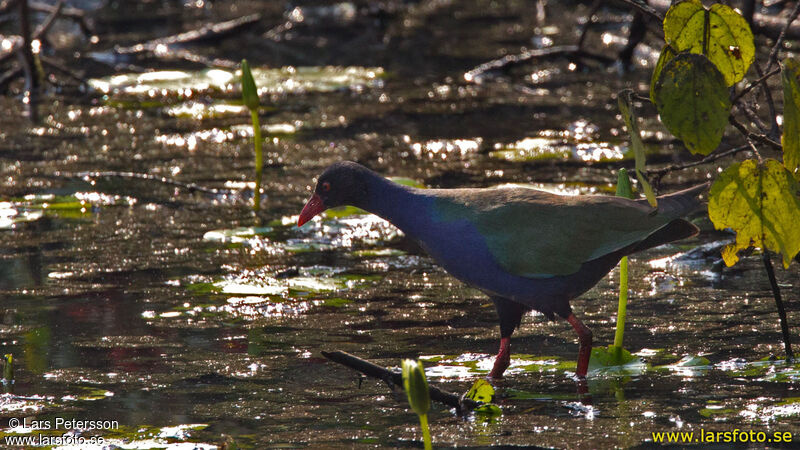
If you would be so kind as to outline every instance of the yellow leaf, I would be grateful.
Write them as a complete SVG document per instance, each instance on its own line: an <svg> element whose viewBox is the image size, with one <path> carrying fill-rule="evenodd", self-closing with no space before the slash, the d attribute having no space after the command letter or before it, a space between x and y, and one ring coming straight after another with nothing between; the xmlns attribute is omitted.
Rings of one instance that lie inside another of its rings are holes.
<svg viewBox="0 0 800 450"><path fill-rule="evenodd" d="M478 379L473 385L469 391L467 392L466 397L475 401L485 403L491 403L493 400L495 391L491 384L487 381L483 379Z"/></svg>
<svg viewBox="0 0 800 450"><path fill-rule="evenodd" d="M732 165L720 174L711 187L709 198L709 217L717 229L729 228L736 232L736 242L725 247L721 253L728 267L738 262L738 251L752 246L773 251L782 254L784 267L787 268L800 249L800 186L791 173L779 162L773 159L767 159L762 165L754 160L747 160Z"/></svg>

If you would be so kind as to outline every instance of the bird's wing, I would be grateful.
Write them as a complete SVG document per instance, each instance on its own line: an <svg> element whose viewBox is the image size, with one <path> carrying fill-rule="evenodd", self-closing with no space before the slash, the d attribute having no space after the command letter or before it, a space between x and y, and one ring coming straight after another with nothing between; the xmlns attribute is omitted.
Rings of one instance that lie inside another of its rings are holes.
<svg viewBox="0 0 800 450"><path fill-rule="evenodd" d="M536 278L574 274L582 264L618 250L640 241L679 216L675 213L667 214L653 210L644 203L612 196L561 196L531 189L514 188L510 189L484 189L442 190L437 193L434 219L440 221L468 221L484 238L490 252L501 267L515 275Z"/></svg>

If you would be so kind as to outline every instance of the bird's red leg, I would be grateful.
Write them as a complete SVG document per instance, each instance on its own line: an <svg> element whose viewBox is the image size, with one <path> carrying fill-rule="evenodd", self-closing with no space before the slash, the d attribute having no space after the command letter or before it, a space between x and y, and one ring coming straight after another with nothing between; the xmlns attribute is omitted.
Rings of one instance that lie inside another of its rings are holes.
<svg viewBox="0 0 800 450"><path fill-rule="evenodd" d="M496 356L493 368L489 375L491 378L502 378L504 372L510 365L510 337L502 337L500 343L500 347L497 356Z"/></svg>
<svg viewBox="0 0 800 450"><path fill-rule="evenodd" d="M573 314L571 312L567 319L579 336L579 349L576 374L579 377L583 378L587 375L589 361L592 347L592 332Z"/></svg>

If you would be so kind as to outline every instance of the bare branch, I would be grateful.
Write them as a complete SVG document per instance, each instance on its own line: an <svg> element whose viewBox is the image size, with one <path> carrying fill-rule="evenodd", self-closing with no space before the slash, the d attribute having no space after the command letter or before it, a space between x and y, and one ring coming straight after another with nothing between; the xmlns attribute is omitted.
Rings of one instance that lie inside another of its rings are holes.
<svg viewBox="0 0 800 450"><path fill-rule="evenodd" d="M754 88L764 82L771 77L779 73L780 73L780 68L776 68L771 71L763 75L748 85L733 98L732 103L735 103L748 93Z"/></svg>
<svg viewBox="0 0 800 450"><path fill-rule="evenodd" d="M755 133L750 131L733 116L729 116L729 122L747 139L759 142L768 145L774 149L778 150L782 150L781 144L762 134Z"/></svg>
<svg viewBox="0 0 800 450"><path fill-rule="evenodd" d="M50 14L43 23L39 25L35 31L33 37L35 39L41 39L49 30L55 21L59 16L64 6L64 0L59 0L52 12Z"/></svg>
<svg viewBox="0 0 800 450"><path fill-rule="evenodd" d="M659 22L663 22L664 18L660 13L643 1L631 0L617 0L618 2L623 3L636 9L648 15Z"/></svg>
<svg viewBox="0 0 800 450"><path fill-rule="evenodd" d="M652 175L657 180L659 180L668 173L702 165L707 164L722 158L733 155L746 150L750 149L750 145L745 145L737 147L718 153L713 153L698 161L680 164L674 164L666 167L655 169L649 169L645 171L647 175Z"/></svg>
<svg viewBox="0 0 800 450"><path fill-rule="evenodd" d="M587 16L586 22L583 27L577 43L578 48L581 49L583 48L583 44L588 33L588 32L594 23L593 18L596 13L599 9L602 4L602 0L595 0L593 5Z"/></svg>
<svg viewBox="0 0 800 450"><path fill-rule="evenodd" d="M760 86L766 101L771 121L771 127L768 136L774 136L778 134L779 130L779 126L777 122L777 112L771 91L767 83L762 83ZM753 64L759 77L763 77L765 75L757 61Z"/></svg>
<svg viewBox="0 0 800 450"><path fill-rule="evenodd" d="M539 49L527 50L519 54L509 55L484 63L464 73L464 79L468 82L477 82L485 72L496 70L505 70L533 59L552 57L585 58L598 60L606 64L614 63L614 58L602 55L592 53L581 50L577 45L565 45Z"/></svg>
<svg viewBox="0 0 800 450"><path fill-rule="evenodd" d="M321 354L330 360L346 366L350 368L358 371L368 376L382 380L393 385L399 386L403 386L402 376L400 373L391 371L350 354L342 351L337 351L327 352L323 351ZM463 404L472 410L482 404L467 398L462 398L455 394L441 390L429 384L429 391L431 399L455 408L460 412Z"/></svg>

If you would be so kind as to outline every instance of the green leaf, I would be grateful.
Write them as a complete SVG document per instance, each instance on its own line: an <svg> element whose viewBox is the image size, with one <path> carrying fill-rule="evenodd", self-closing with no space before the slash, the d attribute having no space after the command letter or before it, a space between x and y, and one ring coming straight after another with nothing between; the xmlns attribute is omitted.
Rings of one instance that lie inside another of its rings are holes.
<svg viewBox="0 0 800 450"><path fill-rule="evenodd" d="M669 45L665 45L662 49L658 60L651 77L650 90L649 92L651 101L655 105L655 86L662 70L665 65L676 56L676 52Z"/></svg>
<svg viewBox="0 0 800 450"><path fill-rule="evenodd" d="M686 51L707 56L723 75L727 86L731 86L743 78L753 61L755 53L754 38L747 21L733 9L723 4L714 4L707 10L699 0L686 0L673 5L668 11L664 20L664 31L666 43L679 52Z"/></svg>
<svg viewBox="0 0 800 450"><path fill-rule="evenodd" d="M472 386L466 395L466 397L477 402L488 403L492 403L495 395L495 391L492 385L484 379L478 379Z"/></svg>
<svg viewBox="0 0 800 450"><path fill-rule="evenodd" d="M477 379L465 396L467 398L483 404L473 410L477 413L487 414L493 416L501 415L502 411L498 406L492 403L495 397L495 391L492 385L484 379Z"/></svg>
<svg viewBox="0 0 800 450"><path fill-rule="evenodd" d="M14 379L13 366L13 355L9 353L4 355L3 360L3 380L10 381Z"/></svg>
<svg viewBox="0 0 800 450"><path fill-rule="evenodd" d="M589 371L608 367L623 366L632 363L639 364L641 360L622 347L614 345L609 345L607 348L599 347L592 348L589 364Z"/></svg>
<svg viewBox="0 0 800 450"><path fill-rule="evenodd" d="M412 409L420 416L426 415L430 408L430 398L428 385L423 366L421 362L408 359L402 360L402 373L404 389L406 391L409 403Z"/></svg>
<svg viewBox="0 0 800 450"><path fill-rule="evenodd" d="M670 132L683 141L684 145L693 153L707 155L713 151L720 143L727 123L731 106L728 90L722 75L705 56L685 53L677 56L666 64L655 86L656 106L663 122Z"/></svg>
<svg viewBox="0 0 800 450"><path fill-rule="evenodd" d="M634 198L634 195L631 183L626 169L621 168L618 173L618 181L616 189L616 196L621 197L632 199Z"/></svg>
<svg viewBox="0 0 800 450"><path fill-rule="evenodd" d="M780 162L769 158L762 166L756 160L747 160L732 165L717 178L711 188L709 198L709 216L717 229L731 228L736 234L736 241L723 249L722 256L729 267L738 261L737 251L753 246L778 252L783 255L783 264L786 269L800 249L800 201L798 197L800 185L790 172Z"/></svg>
<svg viewBox="0 0 800 450"><path fill-rule="evenodd" d="M629 89L621 91L618 95L618 104L631 138L631 145L634 151L635 159L635 172L647 199L652 208L657 208L657 203L655 193L644 175L645 167L645 151L636 119L633 115L632 111L633 107L633 91Z"/></svg>
<svg viewBox="0 0 800 450"><path fill-rule="evenodd" d="M784 97L783 130L782 140L784 164L788 170L794 174L796 178L800 177L800 136L800 60L793 58L787 58L784 62L782 68L782 78Z"/></svg>
<svg viewBox="0 0 800 450"><path fill-rule="evenodd" d="M258 91L251 71L247 60L243 59L241 63L241 71L242 97L244 105L251 111L258 111L259 103Z"/></svg>
<svg viewBox="0 0 800 450"><path fill-rule="evenodd" d="M706 358L700 355L686 355L677 362L673 364L665 366L663 367L680 368L684 368L705 367L711 365L710 361Z"/></svg>

